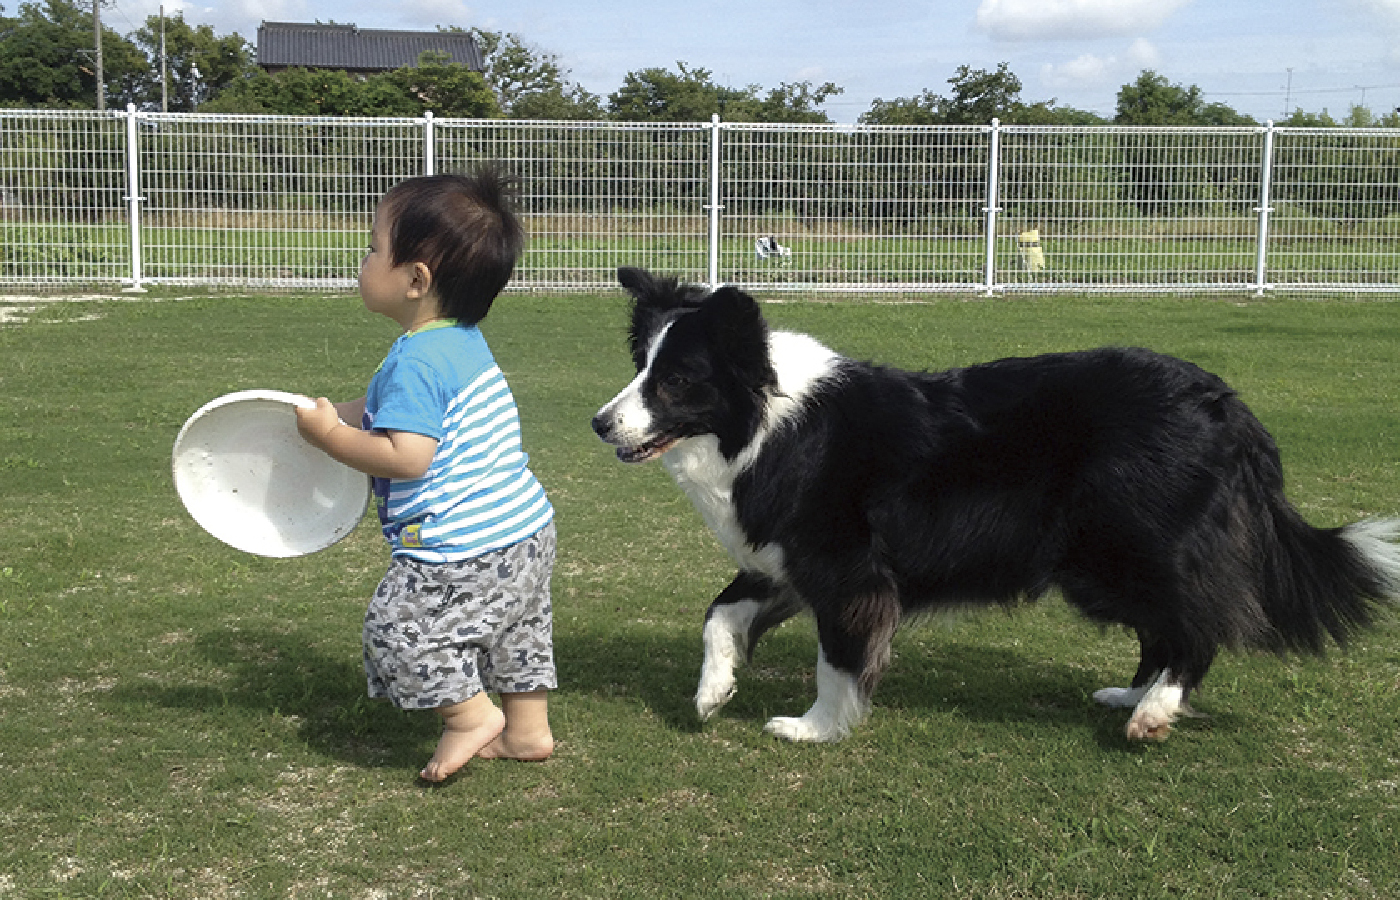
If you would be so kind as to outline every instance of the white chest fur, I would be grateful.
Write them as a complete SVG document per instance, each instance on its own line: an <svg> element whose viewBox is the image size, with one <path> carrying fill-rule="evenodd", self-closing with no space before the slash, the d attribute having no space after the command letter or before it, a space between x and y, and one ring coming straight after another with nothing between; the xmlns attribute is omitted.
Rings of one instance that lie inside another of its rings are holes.
<svg viewBox="0 0 1400 900"><path fill-rule="evenodd" d="M732 461L720 454L717 437L706 435L681 441L662 457L663 464L740 568L760 573L779 583L785 582L782 549L774 544L758 546L751 544L738 520L733 500L733 488L736 479L755 459L765 439L800 411L803 399L818 381L830 376L838 356L808 336L785 332L772 332L769 337L770 353L778 380L777 390L769 397L763 421L750 444Z"/></svg>
<svg viewBox="0 0 1400 900"><path fill-rule="evenodd" d="M695 507L709 528L741 569L758 572L778 582L784 581L781 548L775 545L755 546L751 544L738 520L733 500L733 488L735 479L744 467L743 458L728 462L719 451L717 437L707 435L684 440L662 456L662 463Z"/></svg>

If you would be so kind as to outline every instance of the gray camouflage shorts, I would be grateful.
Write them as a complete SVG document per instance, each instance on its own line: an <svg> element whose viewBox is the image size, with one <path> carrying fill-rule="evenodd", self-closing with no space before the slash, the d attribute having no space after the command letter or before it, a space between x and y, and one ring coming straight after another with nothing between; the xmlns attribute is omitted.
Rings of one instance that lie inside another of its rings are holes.
<svg viewBox="0 0 1400 900"><path fill-rule="evenodd" d="M458 563L432 564L395 556L367 609L363 631L364 661L370 697L389 698L397 707L408 709L436 708L462 702L482 691L520 692L557 688L553 655L550 581L556 550L556 530L552 522L531 537L509 547Z"/></svg>

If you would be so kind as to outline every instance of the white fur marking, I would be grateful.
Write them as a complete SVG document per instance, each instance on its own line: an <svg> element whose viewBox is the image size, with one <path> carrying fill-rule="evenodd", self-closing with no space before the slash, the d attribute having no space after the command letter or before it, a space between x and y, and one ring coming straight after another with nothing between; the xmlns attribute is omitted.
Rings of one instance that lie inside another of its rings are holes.
<svg viewBox="0 0 1400 900"><path fill-rule="evenodd" d="M1136 706L1146 692L1147 687L1129 688L1108 687L1094 692L1093 699L1103 705L1113 708L1132 708Z"/></svg>
<svg viewBox="0 0 1400 900"><path fill-rule="evenodd" d="M1184 709L1184 692L1182 686L1171 682L1171 669L1164 669L1142 697L1135 709L1126 729L1126 734L1129 740L1165 740L1170 732L1172 724Z"/></svg>
<svg viewBox="0 0 1400 900"><path fill-rule="evenodd" d="M817 700L805 715L799 718L775 717L766 724L764 731L791 741L822 742L838 741L846 736L866 715L868 707L866 700L862 697L855 677L839 670L829 664L823 653L819 653L816 672Z"/></svg>
<svg viewBox="0 0 1400 900"><path fill-rule="evenodd" d="M734 695L736 690L735 671L745 660L748 630L761 605L757 601L746 600L714 606L705 623L703 632L704 654L701 675L695 699L697 711L701 720L707 720Z"/></svg>
<svg viewBox="0 0 1400 900"><path fill-rule="evenodd" d="M761 573L778 583L786 582L781 549L774 545L755 547L749 543L734 513L732 490L735 480L756 458L767 436L782 426L786 419L800 411L802 403L822 378L830 377L840 356L807 335L778 331L769 334L769 353L778 381L777 389L767 398L763 420L751 442L732 460L726 460L719 451L717 437L706 435L682 440L662 456L662 463L695 507L722 545L741 568Z"/></svg>
<svg viewBox="0 0 1400 900"><path fill-rule="evenodd" d="M606 419L616 440L631 446L638 446L655 437L652 417L644 402L641 387L649 373L662 339L671 326L669 323L661 329L648 348L646 363L636 377L599 411L598 416Z"/></svg>
<svg viewBox="0 0 1400 900"><path fill-rule="evenodd" d="M1400 520L1394 519L1358 521L1342 530L1342 536L1380 575L1385 584L1386 592L1392 600L1400 599L1400 546L1396 542L1400 537Z"/></svg>

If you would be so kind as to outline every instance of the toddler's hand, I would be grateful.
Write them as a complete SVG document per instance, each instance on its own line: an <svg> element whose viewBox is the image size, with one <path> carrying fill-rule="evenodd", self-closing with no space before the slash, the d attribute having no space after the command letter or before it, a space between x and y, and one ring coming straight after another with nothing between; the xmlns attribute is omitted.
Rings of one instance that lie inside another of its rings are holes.
<svg viewBox="0 0 1400 900"><path fill-rule="evenodd" d="M294 409L297 419L298 430L304 439L320 449L324 449L325 436L341 422L333 404L326 397L317 397L314 408L298 406Z"/></svg>

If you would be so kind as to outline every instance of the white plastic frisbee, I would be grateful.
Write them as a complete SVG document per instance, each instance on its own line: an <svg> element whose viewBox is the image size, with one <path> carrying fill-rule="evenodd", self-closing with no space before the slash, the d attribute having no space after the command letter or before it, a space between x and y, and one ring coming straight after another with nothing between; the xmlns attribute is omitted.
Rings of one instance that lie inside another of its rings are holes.
<svg viewBox="0 0 1400 900"><path fill-rule="evenodd" d="M181 501L198 524L213 536L238 550L269 557L292 557L316 552L337 542L353 530L366 511L371 493L369 476L343 465L309 444L298 434L293 406L313 403L305 396L274 390L245 390L221 396L201 407L185 422L175 442L172 457L172 473Z"/></svg>

